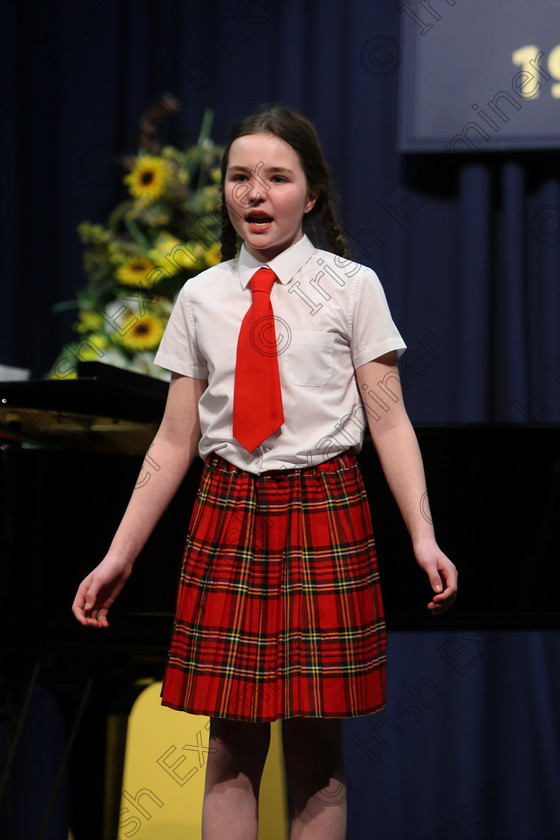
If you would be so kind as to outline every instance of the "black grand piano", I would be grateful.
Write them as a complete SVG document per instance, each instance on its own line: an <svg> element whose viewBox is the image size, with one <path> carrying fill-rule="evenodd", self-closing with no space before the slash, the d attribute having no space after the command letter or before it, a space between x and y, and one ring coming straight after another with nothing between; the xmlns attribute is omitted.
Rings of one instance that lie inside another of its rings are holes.
<svg viewBox="0 0 560 840"><path fill-rule="evenodd" d="M65 737L58 767L48 782L48 794L36 838L47 837L49 821L60 804L62 779L70 778L68 801L74 840L117 839L119 799L127 715L140 678L161 678L171 630L175 594L187 525L203 464L197 460L136 563L133 574L111 611L111 627L103 631L80 627L69 611L78 583L104 556L138 477L144 455L163 413L167 384L94 362L81 363L76 380L0 383L0 477L2 572L1 580L2 664L0 669L4 739L1 824L6 837L17 839L22 810L26 808L25 771L37 782L37 762L20 760L25 740L46 745L50 737L44 732L25 733L33 698L45 686L63 711ZM438 542L460 569L460 597L450 613L435 620L425 608L430 592L423 574L415 565L408 537L388 489L369 440L359 457L371 503L389 631L475 630L559 628L560 624L560 426L512 423L503 425L417 425L416 430L424 458ZM109 713L123 722L107 748L106 723ZM111 749L112 784L104 783Z"/></svg>

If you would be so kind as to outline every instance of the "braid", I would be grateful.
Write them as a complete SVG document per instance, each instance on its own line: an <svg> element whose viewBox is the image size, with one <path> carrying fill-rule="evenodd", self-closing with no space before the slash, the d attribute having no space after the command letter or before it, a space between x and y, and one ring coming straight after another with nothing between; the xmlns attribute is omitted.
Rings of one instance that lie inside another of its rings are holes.
<svg viewBox="0 0 560 840"><path fill-rule="evenodd" d="M325 233L327 248L331 251L339 256L350 259L350 255L345 238L337 221L332 201L327 193L322 202L322 220Z"/></svg>
<svg viewBox="0 0 560 840"><path fill-rule="evenodd" d="M224 196L221 207L222 225L221 240L221 261L223 262L232 259L236 256L237 248L237 234L230 220L227 210L226 202Z"/></svg>

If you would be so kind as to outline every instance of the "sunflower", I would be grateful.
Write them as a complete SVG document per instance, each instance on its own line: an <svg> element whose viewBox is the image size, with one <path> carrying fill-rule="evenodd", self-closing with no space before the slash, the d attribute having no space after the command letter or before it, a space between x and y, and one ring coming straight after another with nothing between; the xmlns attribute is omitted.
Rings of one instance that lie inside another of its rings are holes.
<svg viewBox="0 0 560 840"><path fill-rule="evenodd" d="M205 259L207 266L211 267L220 263L221 261L221 242L216 242L208 248L205 252Z"/></svg>
<svg viewBox="0 0 560 840"><path fill-rule="evenodd" d="M132 323L131 327L127 329L127 320L124 324L124 333L120 333L119 342L127 349L133 352L155 349L159 344L165 328L165 322L155 314L147 313L140 317L134 316L131 312L130 320Z"/></svg>
<svg viewBox="0 0 560 840"><path fill-rule="evenodd" d="M124 177L124 182L128 185L131 195L136 199L147 202L152 202L158 199L164 191L169 177L169 168L167 163L159 157L148 155L141 155L136 160L135 166L129 174Z"/></svg>
<svg viewBox="0 0 560 840"><path fill-rule="evenodd" d="M110 347L109 340L108 336L104 333L98 332L93 332L89 335L89 339L97 349L103 351ZM99 352L96 356L99 357Z"/></svg>
<svg viewBox="0 0 560 840"><path fill-rule="evenodd" d="M147 253L156 265L160 266L169 251L171 251L181 244L180 239L168 233L163 233L157 238L154 247ZM174 270L173 274L177 272Z"/></svg>
<svg viewBox="0 0 560 840"><path fill-rule="evenodd" d="M174 277L183 270L192 271L206 268L204 247L199 243L194 241L182 241L170 235L158 239L157 247L149 251L149 255L167 276Z"/></svg>
<svg viewBox="0 0 560 840"><path fill-rule="evenodd" d="M188 240L167 252L165 256L166 266L175 266L176 271L184 269L188 271L204 268L204 247L198 242Z"/></svg>
<svg viewBox="0 0 560 840"><path fill-rule="evenodd" d="M90 309L83 309L78 312L79 321L72 326L74 330L81 333L88 333L102 328L104 323L103 317L97 312Z"/></svg>
<svg viewBox="0 0 560 840"><path fill-rule="evenodd" d="M127 261L118 268L115 273L117 280L122 284L136 287L141 286L147 287L152 285L149 281L147 276L150 271L154 268L154 264L148 259L141 257L137 257Z"/></svg>
<svg viewBox="0 0 560 840"><path fill-rule="evenodd" d="M99 361L104 355L104 348L108 348L109 342L107 336L101 333L91 333L84 342L81 342L78 346L79 361Z"/></svg>

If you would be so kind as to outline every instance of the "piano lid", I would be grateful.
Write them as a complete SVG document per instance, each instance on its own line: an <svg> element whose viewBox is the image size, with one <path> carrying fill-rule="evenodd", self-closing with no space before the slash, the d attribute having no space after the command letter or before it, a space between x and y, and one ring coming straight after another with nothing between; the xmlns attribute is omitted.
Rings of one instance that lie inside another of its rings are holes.
<svg viewBox="0 0 560 840"><path fill-rule="evenodd" d="M4 439L53 448L83 448L110 451L140 451L146 448L155 432L163 414L168 387L166 382L98 362L81 362L78 366L78 379L32 380L0 383L0 434Z"/></svg>

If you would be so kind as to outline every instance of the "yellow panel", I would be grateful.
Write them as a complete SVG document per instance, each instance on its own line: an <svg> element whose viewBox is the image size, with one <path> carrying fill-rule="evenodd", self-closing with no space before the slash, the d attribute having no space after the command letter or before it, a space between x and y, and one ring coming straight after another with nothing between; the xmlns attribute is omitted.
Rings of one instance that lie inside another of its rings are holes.
<svg viewBox="0 0 560 840"><path fill-rule="evenodd" d="M142 692L134 704L129 719L121 800L118 840L133 838L140 840L201 840L201 816L208 742L209 718L175 711L160 705L161 683L154 683ZM262 781L259 807L260 813L259 840L284 840L288 835L285 782L282 759L280 722L275 722L272 726L271 746Z"/></svg>
<svg viewBox="0 0 560 840"><path fill-rule="evenodd" d="M276 721L271 724L271 739L269 752L262 779L259 800L259 827L258 840L285 840L288 836L287 799L281 739L281 721Z"/></svg>

